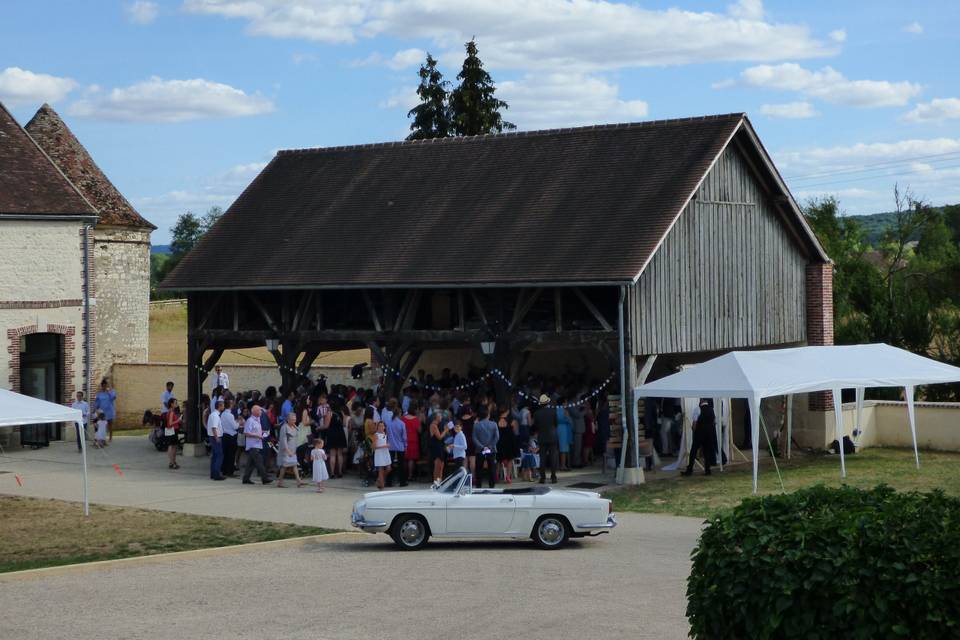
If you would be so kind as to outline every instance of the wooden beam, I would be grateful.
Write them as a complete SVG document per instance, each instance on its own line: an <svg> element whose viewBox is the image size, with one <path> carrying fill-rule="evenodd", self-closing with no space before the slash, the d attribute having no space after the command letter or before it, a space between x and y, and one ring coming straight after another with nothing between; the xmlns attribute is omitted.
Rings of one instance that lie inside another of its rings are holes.
<svg viewBox="0 0 960 640"><path fill-rule="evenodd" d="M554 287L554 303L555 321L556 331L558 334L562 332L563 321L562 320L562 288L558 287Z"/></svg>
<svg viewBox="0 0 960 640"><path fill-rule="evenodd" d="M463 331L465 330L465 309L463 296L463 292L460 288L457 291L457 299L458 321L458 330Z"/></svg>
<svg viewBox="0 0 960 640"><path fill-rule="evenodd" d="M379 344L375 342L371 341L366 344L371 353L381 365L390 363L389 362L385 352Z"/></svg>
<svg viewBox="0 0 960 640"><path fill-rule="evenodd" d="M212 353L204 362L202 366L204 370L208 373L211 371L222 356L224 349L222 348L215 348Z"/></svg>
<svg viewBox="0 0 960 640"><path fill-rule="evenodd" d="M308 291L301 299L293 319L292 326L292 330L294 331L298 330L303 320L306 318L309 308L314 296L314 291Z"/></svg>
<svg viewBox="0 0 960 640"><path fill-rule="evenodd" d="M323 327L323 293L320 291L316 297L315 309L316 319L316 330L320 331Z"/></svg>
<svg viewBox="0 0 960 640"><path fill-rule="evenodd" d="M248 293L247 295L266 321L271 330L278 335L282 333L279 326L275 322L263 304L254 293Z"/></svg>
<svg viewBox="0 0 960 640"><path fill-rule="evenodd" d="M573 291L583 303L588 310L600 324L604 331L611 331L614 329L579 287L574 287Z"/></svg>
<svg viewBox="0 0 960 640"><path fill-rule="evenodd" d="M398 326L396 330L407 329L411 329L415 323L421 296L421 290L414 290L410 293L410 297L404 313L398 317Z"/></svg>
<svg viewBox="0 0 960 640"><path fill-rule="evenodd" d="M508 327L508 332L511 332L520 325L538 298L542 290L541 288L538 288L524 296L525 290L521 289L518 299L518 303L514 310L513 317Z"/></svg>
<svg viewBox="0 0 960 640"><path fill-rule="evenodd" d="M201 329L205 328L217 309L223 297L223 292L216 294L203 316L198 327Z"/></svg>
<svg viewBox="0 0 960 640"><path fill-rule="evenodd" d="M448 343L461 345L475 344L488 337L486 329L463 331L410 329L388 334L371 330L344 330L328 329L317 331L309 331L303 330L296 332L295 337L303 344L317 342L340 343L344 342L381 344L387 339L407 341L413 344L424 343ZM525 340L532 344L595 344L601 341L616 339L616 331L588 330L566 330L559 334L552 330L548 331L519 331L509 334L512 341ZM262 344L266 338L272 337L272 332L268 330L250 330L208 329L199 331L195 335L203 338L211 344L243 343Z"/></svg>
<svg viewBox="0 0 960 640"><path fill-rule="evenodd" d="M477 295L475 291L471 289L470 294L471 297L476 310L481 319L482 324L485 326L489 326L489 322L483 308Z"/></svg>
<svg viewBox="0 0 960 640"><path fill-rule="evenodd" d="M379 332L383 331L381 323L375 308L367 290L362 290L361 294L372 320L375 330Z"/></svg>
<svg viewBox="0 0 960 640"><path fill-rule="evenodd" d="M309 371L317 357L319 356L320 351L313 349L305 352L303 357L297 367L299 374L305 377L309 374Z"/></svg>

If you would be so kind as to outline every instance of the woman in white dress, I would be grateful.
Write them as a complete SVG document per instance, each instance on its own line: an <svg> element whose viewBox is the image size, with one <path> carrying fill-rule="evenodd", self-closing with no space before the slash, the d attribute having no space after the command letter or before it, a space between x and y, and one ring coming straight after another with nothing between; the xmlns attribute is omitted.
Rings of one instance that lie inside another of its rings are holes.
<svg viewBox="0 0 960 640"><path fill-rule="evenodd" d="M391 467L391 460L389 450L389 445L385 429L385 424L381 421L376 424L376 431L373 435L374 465L378 472L377 483L378 491L384 488L387 474Z"/></svg>
<svg viewBox="0 0 960 640"><path fill-rule="evenodd" d="M298 434L297 417L295 413L291 412L286 417L286 422L279 428L277 447L277 462L280 469L276 486L282 488L286 471L290 468L297 483L297 487L301 487L303 483L299 475L298 463L296 452Z"/></svg>

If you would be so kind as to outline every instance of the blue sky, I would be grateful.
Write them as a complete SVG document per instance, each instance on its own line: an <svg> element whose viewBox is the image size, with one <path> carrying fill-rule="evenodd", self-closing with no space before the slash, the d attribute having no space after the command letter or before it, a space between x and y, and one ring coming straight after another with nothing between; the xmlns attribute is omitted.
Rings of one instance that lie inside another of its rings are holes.
<svg viewBox="0 0 960 640"><path fill-rule="evenodd" d="M0 98L24 125L42 101L51 102L114 183L158 229L153 242L163 244L178 213L229 205L277 149L350 144L399 139L406 135L418 64L427 50L437 56L448 79L456 76L465 41L476 35L481 56L511 107L506 116L523 130L747 111L798 200L832 192L850 214L891 209L894 182L933 204L960 202L960 37L960 3L953 1L721 1L627 2L587 0L434 1L214 0L83 2L24 0L7 2L0 26Z"/></svg>

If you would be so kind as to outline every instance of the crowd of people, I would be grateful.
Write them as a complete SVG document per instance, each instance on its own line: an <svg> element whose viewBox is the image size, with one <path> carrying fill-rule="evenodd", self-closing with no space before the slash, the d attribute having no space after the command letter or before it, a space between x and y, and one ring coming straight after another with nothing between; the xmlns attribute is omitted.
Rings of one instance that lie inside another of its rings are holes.
<svg viewBox="0 0 960 640"><path fill-rule="evenodd" d="M385 396L382 384L371 388L337 384L329 387L325 378L305 379L295 388L232 391L227 374L218 366L214 371L211 393L201 396L202 420L211 454L210 478L217 481L242 474L244 484L252 484L255 473L260 482L283 487L288 475L300 486L310 481L322 492L328 479L353 474L375 487L406 486L410 480L439 481L456 467L466 467L478 486L484 481L490 486L517 481L557 482L557 472L590 465L602 456L610 435L610 412L605 392L594 393L598 383L574 376L548 378L531 375L502 395L498 404L494 380L488 376L462 378L446 370L437 378L423 372L407 381L398 397ZM179 469L176 457L183 416L170 381L162 395L161 420L170 469Z"/></svg>

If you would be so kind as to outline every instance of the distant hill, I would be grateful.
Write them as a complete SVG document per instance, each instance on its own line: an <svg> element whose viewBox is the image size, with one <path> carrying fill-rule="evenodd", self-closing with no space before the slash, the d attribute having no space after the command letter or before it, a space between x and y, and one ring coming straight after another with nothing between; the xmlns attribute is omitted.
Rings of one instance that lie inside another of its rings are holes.
<svg viewBox="0 0 960 640"><path fill-rule="evenodd" d="M864 231L865 238L870 245L874 246L878 245L886 229L894 225L896 218L896 212L884 212L872 214L850 216L857 219Z"/></svg>
<svg viewBox="0 0 960 640"><path fill-rule="evenodd" d="M169 255L171 252L170 245L151 245L151 254L160 254Z"/></svg>

